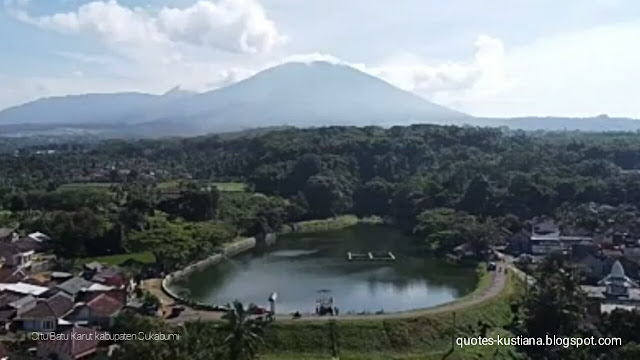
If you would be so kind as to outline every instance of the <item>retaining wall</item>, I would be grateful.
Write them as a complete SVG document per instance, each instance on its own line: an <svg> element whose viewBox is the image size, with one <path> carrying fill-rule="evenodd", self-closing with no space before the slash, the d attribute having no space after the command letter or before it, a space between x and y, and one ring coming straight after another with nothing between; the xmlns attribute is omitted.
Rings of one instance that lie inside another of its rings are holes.
<svg viewBox="0 0 640 360"><path fill-rule="evenodd" d="M162 290L170 297L177 301L194 307L205 308L209 308L213 309L214 307L210 305L197 303L182 298L172 291L170 287L172 282L179 278L187 276L192 273L218 263L226 257L231 257L254 248L256 245L256 238L253 237L249 238L243 238L226 245L221 253L217 253L206 258L189 265L184 268L171 273L164 277L161 284Z"/></svg>

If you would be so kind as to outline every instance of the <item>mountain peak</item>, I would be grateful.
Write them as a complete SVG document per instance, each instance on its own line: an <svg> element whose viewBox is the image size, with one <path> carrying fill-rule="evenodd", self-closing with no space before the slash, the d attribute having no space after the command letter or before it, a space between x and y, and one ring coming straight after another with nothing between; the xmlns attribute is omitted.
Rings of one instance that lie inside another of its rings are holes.
<svg viewBox="0 0 640 360"><path fill-rule="evenodd" d="M163 97L172 97L172 98L188 96L193 95L194 93L190 91L182 89L181 85L177 85L169 90L162 94Z"/></svg>

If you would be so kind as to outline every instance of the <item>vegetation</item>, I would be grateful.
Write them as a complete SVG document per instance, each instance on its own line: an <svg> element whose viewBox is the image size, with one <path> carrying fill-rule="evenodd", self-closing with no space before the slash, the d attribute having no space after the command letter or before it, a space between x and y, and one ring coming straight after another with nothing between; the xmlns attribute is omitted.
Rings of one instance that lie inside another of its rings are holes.
<svg viewBox="0 0 640 360"><path fill-rule="evenodd" d="M605 337L620 339L622 345L606 346L591 345L582 347L556 345L546 346L521 346L517 349L529 359L631 359L637 357L640 341L638 334L640 323L640 312L617 309L608 314L593 317L587 314L586 299L579 286L579 272L563 271L566 267L561 256L547 257L536 269L534 273L535 278L545 280L536 282L536 286L531 287L529 293L512 306L514 317L513 327L515 334L527 337L540 337L544 338L548 335L564 338L591 338L597 339Z"/></svg>
<svg viewBox="0 0 640 360"><path fill-rule="evenodd" d="M256 317L257 307L252 304L246 307L240 302L236 301L228 306L231 310L223 317L222 323L191 322L177 327L172 327L155 318L150 318L127 312L120 315L112 330L118 333L155 333L176 334L180 337L166 341L141 341L135 340L122 342L121 346L114 352L113 357L118 360L136 360L143 358L158 360L189 360L193 359L212 360L251 360L257 358L257 352L264 342L263 335L269 321Z"/></svg>
<svg viewBox="0 0 640 360"><path fill-rule="evenodd" d="M78 259L78 263L82 264L86 264L92 262L97 262L102 263L108 265L114 265L116 266L125 264L132 261L143 264L151 264L155 263L155 258L152 252L140 252L138 253L131 253L106 256L91 257Z"/></svg>
<svg viewBox="0 0 640 360"><path fill-rule="evenodd" d="M284 232L306 233L319 232L333 230L337 230L353 226L359 223L360 219L353 215L342 215L331 218L303 221L294 223L284 230Z"/></svg>
<svg viewBox="0 0 640 360"><path fill-rule="evenodd" d="M252 307L244 308L240 303L234 303L222 322L188 323L184 326L198 327L200 334L210 334L199 341L211 344L209 359L226 359L251 358L252 349L261 349L263 359L329 359L337 353L341 359L440 359L444 356L455 359L472 359L482 355L489 358L509 359L514 352L512 347L452 347L451 337L454 326L454 318L451 312L436 313L417 317L326 321L311 321L279 320L270 324L249 317ZM477 336L481 334L510 334L506 329L512 322L511 303L520 297L523 291L520 282L511 276L503 293L490 300L458 311L455 315L455 329L454 336ZM150 328L147 322L140 324L139 320L126 320L117 331L135 332ZM123 347L123 354L141 354L141 349L149 345L130 342ZM184 349L186 344L196 341L191 338L182 338L179 345L170 346ZM189 354L197 357L197 348L193 348ZM232 357L238 354L250 357ZM165 359L159 355L153 359ZM133 359L133 357L123 357L120 359ZM179 326L178 331L185 331ZM175 330L165 329L170 332Z"/></svg>
<svg viewBox="0 0 640 360"><path fill-rule="evenodd" d="M140 239L139 231L151 231L156 213L166 213L168 223L181 228L189 223L206 222L219 233L232 229L230 237L280 230L285 224L304 222L302 226L319 227L324 225L305 221L338 217L349 213L360 217L377 216L407 232L422 237L434 251L447 252L462 244L469 243L478 255L505 231L514 232L525 226L525 221L539 215L553 215L575 229L594 230L606 225L606 219L590 210L594 203L626 208L624 214L640 214L635 204L640 203L640 155L640 135L624 133L592 134L529 134L498 129L425 125L379 128L332 127L306 130L284 129L248 137L225 138L214 136L183 139L120 141L24 148L15 153L0 154L0 205L3 223L19 224L24 231L39 230L50 233L56 241L56 252L65 257L99 256L153 250L130 245ZM211 248L214 242L176 248L174 253L189 255L196 248ZM186 259L159 259L159 263L172 266ZM250 189L257 193L238 191Z"/></svg>
<svg viewBox="0 0 640 360"><path fill-rule="evenodd" d="M240 301L236 301L230 305L230 310L223 317L224 323L220 330L228 333L222 343L223 353L227 356L229 360L250 360L256 357L259 346L264 344L263 335L265 327L267 323L261 318L253 317L258 313L256 304L250 304L246 310L244 306Z"/></svg>
<svg viewBox="0 0 640 360"><path fill-rule="evenodd" d="M521 133L501 129L424 125L405 127L379 128L330 127L315 129L285 129L244 137L209 136L185 139L92 142L26 147L0 154L0 225L18 226L21 234L39 230L52 236L53 250L60 258L93 258L107 256L115 262L144 255L158 271L170 271L218 250L219 246L236 238L292 228L299 232L350 226L362 218L374 217L422 239L428 248L443 255L463 246L481 259L490 245L524 228L533 217L548 215L560 220L565 233L591 232L609 228L612 222L625 224L631 231L640 232L640 133ZM545 347L456 349L451 353L452 314L436 314L413 319L381 319L368 321L327 323L305 322L278 322L265 330L268 358L330 357L338 349L341 358L485 357L498 358L516 350L531 358L634 358L638 355L639 314L632 312L588 319L575 278L554 258L539 268L536 277L546 280L513 306L515 320L511 324L513 292L456 314L457 334L504 331L531 336L552 333L563 336L614 335L626 339L625 346L612 349L589 347L578 351ZM122 349L129 357L206 359L224 354L197 351L210 345L222 351L223 331L214 324L195 323L179 328L186 341L153 348L127 346ZM134 318L128 326L161 330L168 325ZM252 351L238 350L237 354L252 355Z"/></svg>

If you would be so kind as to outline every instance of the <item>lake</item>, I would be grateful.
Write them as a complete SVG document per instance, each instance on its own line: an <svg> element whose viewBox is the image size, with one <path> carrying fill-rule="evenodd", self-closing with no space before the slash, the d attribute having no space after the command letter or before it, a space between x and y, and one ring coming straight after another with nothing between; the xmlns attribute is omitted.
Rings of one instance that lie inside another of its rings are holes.
<svg viewBox="0 0 640 360"><path fill-rule="evenodd" d="M380 311L391 312L430 307L452 301L473 291L477 284L477 275L474 268L456 265L422 251L422 241L406 236L389 227L362 224L346 229L306 235L294 234L280 236L275 245L266 249L257 249L204 269L175 283L172 288L181 294L186 294L193 299L210 304L223 304L238 299L246 303L252 302L268 308L268 296L273 292L278 292L277 313L313 313L321 290L329 290L328 295L333 297L335 306L343 313L375 312ZM347 252L364 253L372 251L392 251L397 259L393 262L359 262L347 260Z"/></svg>

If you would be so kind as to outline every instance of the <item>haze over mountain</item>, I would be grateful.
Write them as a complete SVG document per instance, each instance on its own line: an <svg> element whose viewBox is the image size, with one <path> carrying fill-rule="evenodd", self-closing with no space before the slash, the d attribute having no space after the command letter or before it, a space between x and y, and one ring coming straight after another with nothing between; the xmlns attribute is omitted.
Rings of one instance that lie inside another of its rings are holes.
<svg viewBox="0 0 640 360"><path fill-rule="evenodd" d="M640 130L640 122L629 119L612 119L601 117L591 119L545 118L497 119L478 118L432 103L412 93L400 89L380 79L348 66L322 62L288 63L265 70L249 78L226 87L200 94L188 92L177 87L161 95L133 93L93 94L46 98L0 111L0 134L37 132L84 131L103 133L109 136L141 136L196 135L215 132L229 132L262 127L293 126L302 127L336 125L374 125L385 126L424 123L494 126L506 126L528 130L546 129L551 130Z"/></svg>
<svg viewBox="0 0 640 360"><path fill-rule="evenodd" d="M173 128L183 134L239 130L258 127L289 125L297 126L348 125L387 125L423 122L450 122L469 117L465 114L434 104L416 95L399 89L379 79L344 65L337 65L324 62L307 63L288 63L265 70L247 79L223 88L200 94L192 94L176 88L162 95L130 93L84 95L43 99L8 109L0 112L0 124L37 125L41 127L86 126L93 128L97 125L107 128L115 124L123 131L163 133Z"/></svg>

